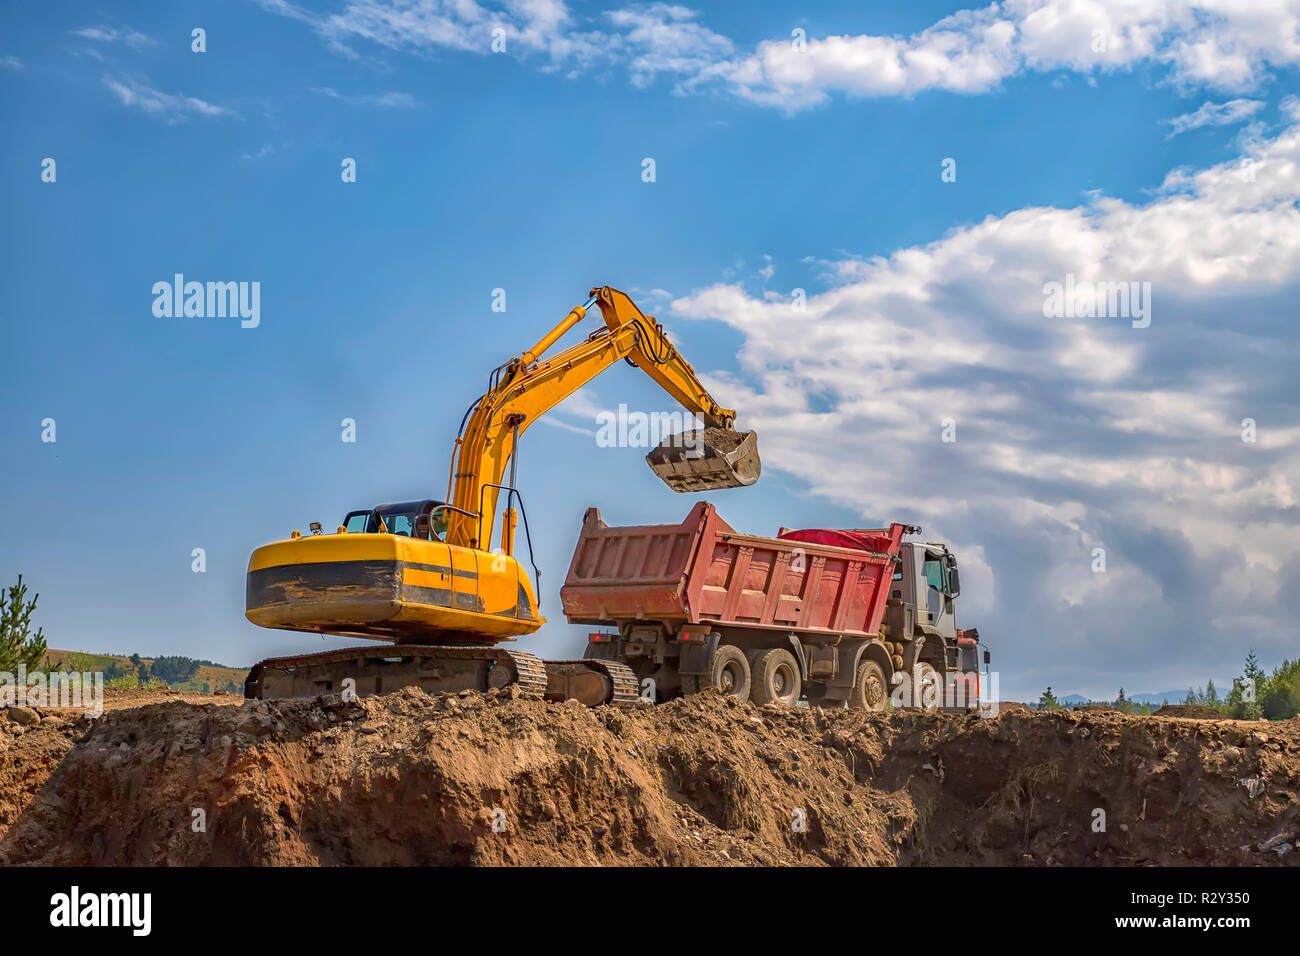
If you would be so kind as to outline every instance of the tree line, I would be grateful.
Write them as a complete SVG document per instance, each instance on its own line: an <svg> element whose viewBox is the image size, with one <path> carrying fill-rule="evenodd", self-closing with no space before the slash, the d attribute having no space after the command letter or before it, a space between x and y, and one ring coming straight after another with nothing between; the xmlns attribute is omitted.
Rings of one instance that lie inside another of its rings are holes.
<svg viewBox="0 0 1300 956"><path fill-rule="evenodd" d="M1286 720L1300 715L1300 659L1284 661L1270 673L1263 671L1252 648L1246 657L1241 675L1233 681L1231 689L1222 695L1211 679L1202 688L1189 688L1182 704L1206 707L1218 711L1228 718L1252 720ZM1121 687L1115 701L1088 702L1106 704L1127 713L1150 714L1155 708L1147 704L1138 704L1127 697ZM1050 686L1040 696L1037 706L1039 710L1066 709L1055 697Z"/></svg>

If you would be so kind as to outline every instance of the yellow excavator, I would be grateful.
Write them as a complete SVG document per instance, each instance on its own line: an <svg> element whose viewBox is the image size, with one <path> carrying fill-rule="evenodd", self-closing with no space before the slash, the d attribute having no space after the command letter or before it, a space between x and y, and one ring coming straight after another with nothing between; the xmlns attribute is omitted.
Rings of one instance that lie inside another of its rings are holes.
<svg viewBox="0 0 1300 956"><path fill-rule="evenodd" d="M621 359L644 371L705 425L664 439L645 459L674 491L691 492L753 484L761 472L755 433L734 431L735 411L719 407L653 317L644 315L626 294L606 286L592 289L587 303L574 309L533 347L491 371L488 390L467 409L453 451L446 498L394 503L350 512L332 535L312 521L309 532L256 548L248 564L245 617L263 627L368 638L385 642L293 657L267 658L250 669L244 696L256 699L311 696L327 693L380 694L413 684L431 692L517 688L524 696L598 704L634 702L640 694L636 679L625 665L601 660L544 661L529 653L496 646L536 631L543 623L533 585L514 553L520 516L527 536L527 515L514 480L520 435L548 410ZM595 301L606 325L548 360L543 355L584 318ZM503 499L498 548L491 548L497 510Z"/></svg>

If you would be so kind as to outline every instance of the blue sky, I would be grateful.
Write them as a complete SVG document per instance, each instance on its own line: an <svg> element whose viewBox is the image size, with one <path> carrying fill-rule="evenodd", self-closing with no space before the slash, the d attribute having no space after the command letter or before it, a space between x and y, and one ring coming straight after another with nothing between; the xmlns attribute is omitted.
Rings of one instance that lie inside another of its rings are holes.
<svg viewBox="0 0 1300 956"><path fill-rule="evenodd" d="M236 664L329 642L255 628L242 619L244 563L254 546L378 502L442 494L455 426L493 366L524 349L599 283L623 288L659 318L720 399L760 433L766 474L757 486L709 495L732 525L748 530L918 521L963 557L962 623L978 625L995 650L1004 696L1156 690L1234 676L1249 646L1269 665L1295 653L1300 570L1294 322L1300 247L1297 5L1027 1L997 7L845 3L648 5L267 0L241 3L11 3L0 16L0 200L4 213L0 422L1 580L20 573L41 595L39 618L53 646L192 655ZM577 653L581 635L558 615L558 591L584 508L597 504L611 523L678 521L693 501L659 485L636 450L596 447L594 410L672 408L635 369L615 367L528 434L519 461L550 623L530 645L545 656ZM1151 327L1112 318L1045 319L1042 286L1065 276L1152 283ZM178 272L193 280L260 282L260 321L155 317L151 287ZM194 547L206 549L207 573L191 573ZM357 420L357 443L339 441L346 417ZM356 159L357 182L340 181L343 158ZM494 288L507 290L507 312L490 311ZM206 52L191 51L193 28L206 30ZM1241 441L1244 418L1257 421L1257 441ZM57 442L41 441L45 418L56 420ZM943 420L955 421L957 442L940 441Z"/></svg>

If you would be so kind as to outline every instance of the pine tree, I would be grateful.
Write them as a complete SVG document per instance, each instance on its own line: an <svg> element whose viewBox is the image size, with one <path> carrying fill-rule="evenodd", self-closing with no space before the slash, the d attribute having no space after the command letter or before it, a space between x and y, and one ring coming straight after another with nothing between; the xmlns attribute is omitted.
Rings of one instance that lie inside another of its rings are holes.
<svg viewBox="0 0 1300 956"><path fill-rule="evenodd" d="M1247 678L1255 681L1257 686L1261 683L1265 676L1265 672L1259 666L1253 647L1249 652L1244 663L1243 676Z"/></svg>
<svg viewBox="0 0 1300 956"><path fill-rule="evenodd" d="M1212 679L1207 681L1203 702L1205 705L1216 709L1220 708L1221 704L1217 690Z"/></svg>
<svg viewBox="0 0 1300 956"><path fill-rule="evenodd" d="M32 632L31 619L36 607L39 594L33 595L29 602L26 597L27 589L20 573L17 584L11 586L5 591L0 590L0 671L13 673L22 664L29 671L38 670L42 665L47 649L42 627Z"/></svg>
<svg viewBox="0 0 1300 956"><path fill-rule="evenodd" d="M1285 660L1265 680L1259 696L1259 704L1263 718L1271 720L1286 720L1297 716L1300 712L1300 661Z"/></svg>
<svg viewBox="0 0 1300 956"><path fill-rule="evenodd" d="M1037 707L1039 711L1050 710L1059 710L1061 706L1053 694L1050 684L1045 691L1041 694Z"/></svg>

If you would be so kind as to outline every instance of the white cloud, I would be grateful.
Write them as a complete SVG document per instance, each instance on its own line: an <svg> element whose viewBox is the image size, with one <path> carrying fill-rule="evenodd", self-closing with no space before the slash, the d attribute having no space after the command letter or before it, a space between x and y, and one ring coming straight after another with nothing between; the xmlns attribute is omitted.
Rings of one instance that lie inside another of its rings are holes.
<svg viewBox="0 0 1300 956"><path fill-rule="evenodd" d="M718 81L740 96L760 104L796 109L823 102L831 90L865 96L910 94L930 87L968 93L988 91L1016 70L1022 62L1016 51L1016 25L1000 16L995 6L982 11L963 11L942 20L926 30L909 38L874 35L811 37L800 45L791 39L765 41L751 54L740 59L716 63L700 80Z"/></svg>
<svg viewBox="0 0 1300 956"><path fill-rule="evenodd" d="M17 71L21 71L25 69L23 62L18 58L12 55L7 54L5 55L0 55L0 66Z"/></svg>
<svg viewBox="0 0 1300 956"><path fill-rule="evenodd" d="M418 107L419 103L412 95L402 92L388 92L371 94L349 95L341 94L329 87L313 88L312 92L318 93L351 105L368 106L380 108L387 108L406 109Z"/></svg>
<svg viewBox="0 0 1300 956"><path fill-rule="evenodd" d="M1264 105L1262 101L1242 98L1238 98L1220 104L1206 102L1193 112L1182 114L1168 121L1172 128L1166 138L1171 138L1187 131L1207 126L1226 126L1242 122L1252 116Z"/></svg>
<svg viewBox="0 0 1300 956"><path fill-rule="evenodd" d="M1128 68L1146 60L1162 64L1177 83L1237 91L1253 88L1261 81L1268 66L1300 64L1300 3L1295 0L1061 0L1010 0L980 9L961 11L909 37L864 35L809 38L801 49L789 39L765 41L750 56L712 66L709 76L754 102L796 109L823 101L831 91L860 96L911 94L932 88L967 93L986 92L1020 72L1067 69L1083 73Z"/></svg>
<svg viewBox="0 0 1300 956"><path fill-rule="evenodd" d="M273 155L277 152L276 147L273 143L265 143L254 151L246 151L241 154L241 158L247 161L257 161Z"/></svg>
<svg viewBox="0 0 1300 956"><path fill-rule="evenodd" d="M698 14L686 7L662 3L656 3L647 7L616 10L607 14L607 18L618 31L627 50L627 67L634 85L645 86L661 74L691 76L710 69L713 64L733 54L734 46L730 39L714 32L696 22Z"/></svg>
<svg viewBox="0 0 1300 956"><path fill-rule="evenodd" d="M118 99L126 107L139 110L153 117L172 123L185 121L191 115L215 117L220 116L239 116L234 110L213 104L201 99L181 94L172 94L157 90L141 79L134 77L105 75L102 82Z"/></svg>
<svg viewBox="0 0 1300 956"><path fill-rule="evenodd" d="M595 438L599 416L611 411L599 402L593 390L589 386L578 389L551 410L551 413L538 419L541 423Z"/></svg>
<svg viewBox="0 0 1300 956"><path fill-rule="evenodd" d="M144 47L156 44L157 40L147 35L129 28L118 29L105 26L92 26L83 28L73 31L73 35L84 39L107 44L121 43L133 49L138 50Z"/></svg>
<svg viewBox="0 0 1300 956"><path fill-rule="evenodd" d="M913 520L975 562L963 613L990 636L1017 687L1039 689L1067 668L1087 691L1112 695L1124 672L1146 671L1155 691L1178 685L1194 657L1204 677L1225 673L1253 646L1269 661L1289 653L1288 568L1300 568L1300 411L1294 404L1296 294L1300 293L1300 130L1299 124L1253 146L1249 176L1237 161L1181 174L1179 189L1138 205L1100 195L1083 208L1028 207L957 230L938 241L878 258L833 262L830 285L795 312L788 298L752 294L738 284L717 285L673 301L681 318L719 319L743 334L738 373L707 380L742 411L741 427L758 429L765 466L796 475L813 494L837 501L870 521ZM1137 330L1125 318L1046 319L1042 286L1069 273L1082 279L1151 281L1154 305L1151 327ZM1108 573L1091 572L1093 547L1108 549ZM1236 623L1248 616L1273 622L1266 630L1241 631ZM1257 420L1258 443L1241 441L1244 418ZM957 442L941 442L941 421L955 420Z"/></svg>
<svg viewBox="0 0 1300 956"><path fill-rule="evenodd" d="M622 64L634 84L642 87L662 77L672 80L676 91L722 90L755 103L793 111L819 104L835 93L857 96L910 95L934 89L970 94L992 91L1008 78L1025 72L1067 70L1083 73L1093 83L1096 73L1154 63L1177 85L1240 92L1260 86L1270 67L1300 65L1300 0L1009 0L955 13L910 36L862 34L772 38L741 54L733 40L706 27L694 9L666 2L621 7L594 20L578 17L560 0L345 0L334 14L317 14L284 0L259 0L264 9L308 23L335 51L354 57L360 44L420 53L443 49L489 54L494 29L504 30L508 53L527 57L541 54L544 69L580 70Z"/></svg>
<svg viewBox="0 0 1300 956"><path fill-rule="evenodd" d="M571 67L587 66L601 57L605 44L600 32L577 30L572 14L561 0L502 0L490 5L468 0L345 0L335 14L320 14L285 0L256 0L264 9L308 24L335 51L350 58L358 57L357 44L368 43L392 50L420 53L440 49L491 54L494 30L502 30L508 54L545 54L553 64L563 63Z"/></svg>

